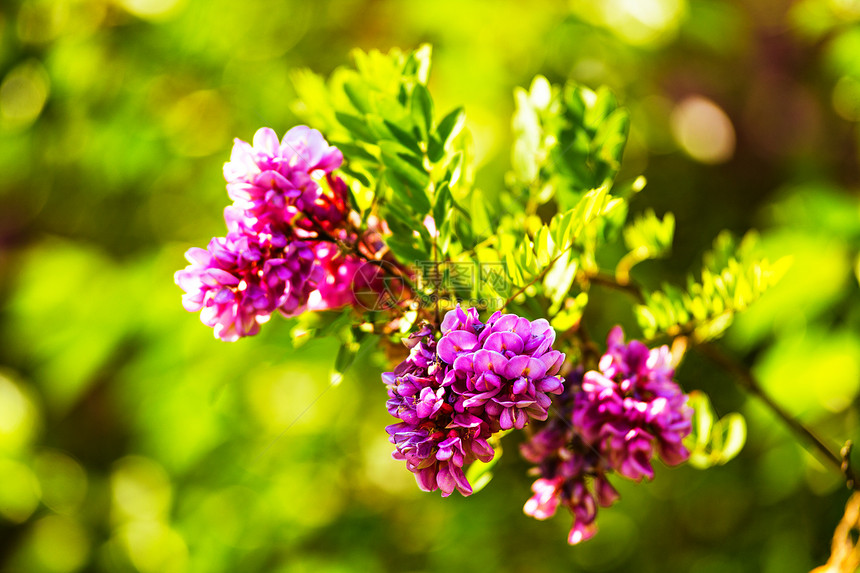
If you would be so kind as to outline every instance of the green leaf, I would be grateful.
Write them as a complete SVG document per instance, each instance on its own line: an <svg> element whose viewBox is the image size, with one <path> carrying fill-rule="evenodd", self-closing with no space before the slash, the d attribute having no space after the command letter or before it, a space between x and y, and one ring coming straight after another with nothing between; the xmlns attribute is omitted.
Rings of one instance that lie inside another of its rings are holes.
<svg viewBox="0 0 860 573"><path fill-rule="evenodd" d="M454 202L454 206L449 212L449 217L453 217L454 232L463 247L470 250L475 244L475 236L470 218L462 213L458 205Z"/></svg>
<svg viewBox="0 0 860 573"><path fill-rule="evenodd" d="M538 263L542 266L547 266L554 257L555 249L554 250L555 245L551 238L549 229L545 224L537 232L534 239L534 248Z"/></svg>
<svg viewBox="0 0 860 573"><path fill-rule="evenodd" d="M415 213L423 218L430 210L431 206L428 196L424 189L417 186L412 182L407 180L399 175L396 171L391 170L384 173L383 178L396 196L412 209Z"/></svg>
<svg viewBox="0 0 860 573"><path fill-rule="evenodd" d="M588 302L588 293L584 292L578 294L575 298L569 298L565 299L564 305L554 313L550 322L557 332L564 332L575 326L580 321L584 309Z"/></svg>
<svg viewBox="0 0 860 573"><path fill-rule="evenodd" d="M573 285L578 267L578 262L572 255L571 251L567 251L562 254L553 267L545 276L544 283L545 292L552 303L549 314L557 312L563 303Z"/></svg>
<svg viewBox="0 0 860 573"><path fill-rule="evenodd" d="M331 144L339 149L343 153L344 157L347 161L353 161L358 160L373 163L378 163L379 159L361 145L354 143L337 140L333 140Z"/></svg>
<svg viewBox="0 0 860 573"><path fill-rule="evenodd" d="M384 120L384 124L397 141L417 156L421 156L422 152L418 141L412 133L402 128L396 124L387 120Z"/></svg>
<svg viewBox="0 0 860 573"><path fill-rule="evenodd" d="M429 91L424 85L419 83L414 86L410 103L413 122L418 128L423 141L427 142L429 135L433 129L433 102Z"/></svg>
<svg viewBox="0 0 860 573"><path fill-rule="evenodd" d="M505 265L512 285L519 285L525 282L524 276L513 252L509 250L504 254Z"/></svg>
<svg viewBox="0 0 860 573"><path fill-rule="evenodd" d="M371 97L369 88L365 83L357 79L350 79L343 84L343 89L349 100L359 113L364 114L370 113L374 110L371 101Z"/></svg>
<svg viewBox="0 0 860 573"><path fill-rule="evenodd" d="M473 234L476 238L480 238L488 236L493 232L493 227L487 205L487 198L481 191L476 189L471 193L470 202L470 216Z"/></svg>
<svg viewBox="0 0 860 573"><path fill-rule="evenodd" d="M411 263L418 261L424 261L429 259L427 251L417 246L414 240L392 236L385 239L387 245L400 261Z"/></svg>
<svg viewBox="0 0 860 573"><path fill-rule="evenodd" d="M382 164L386 167L385 178L392 189L418 213L425 214L430 210L431 205L426 190L429 180L429 174L416 164L420 160L409 154L407 149L391 142L380 142Z"/></svg>
<svg viewBox="0 0 860 573"><path fill-rule="evenodd" d="M758 257L754 252L755 236L749 233L739 245L727 234L721 234L715 241L713 249L704 256L704 265L699 280L689 277L686 291L670 285L664 285L662 291L646 293L644 305L650 309L652 313L636 312L646 336L652 337L661 332L671 335L692 334L700 341L712 339L722 334L731 323L735 314L744 310L758 299L781 278L790 261L782 259L772 264L766 259Z"/></svg>
<svg viewBox="0 0 860 573"><path fill-rule="evenodd" d="M718 463L725 464L739 454L746 440L746 424L745 420L741 414L735 412L726 415L720 421L722 432L722 450L721 450Z"/></svg>
<svg viewBox="0 0 860 573"><path fill-rule="evenodd" d="M363 185L368 188L372 186L371 182L367 174L354 168L349 165L345 165L340 168L340 171L358 180Z"/></svg>
<svg viewBox="0 0 860 573"><path fill-rule="evenodd" d="M419 48L412 53L411 57L416 63L414 74L417 80L421 84L426 85L429 78L429 74L431 66L432 54L432 46L429 44L422 44Z"/></svg>
<svg viewBox="0 0 860 573"><path fill-rule="evenodd" d="M431 134L427 146L427 156L433 164L441 160L445 154L445 150L437 135L435 134Z"/></svg>
<svg viewBox="0 0 860 573"><path fill-rule="evenodd" d="M339 123L358 140L374 143L378 142L378 138L374 135L368 126L365 120L357 116L343 112L336 112L335 115Z"/></svg>
<svg viewBox="0 0 860 573"><path fill-rule="evenodd" d="M424 169L419 158L411 154L408 149L396 143L383 141L380 144L382 162L385 167L393 171L409 182L413 185L422 189L426 188L429 182L429 174Z"/></svg>
<svg viewBox="0 0 860 573"><path fill-rule="evenodd" d="M443 180L448 186L453 187L458 183L463 172L464 156L462 151L457 151L451 159L445 174Z"/></svg>
<svg viewBox="0 0 860 573"><path fill-rule="evenodd" d="M718 421L708 396L700 391L694 391L689 394L688 405L693 408L692 432L683 442L690 452L689 462L693 466L700 469L705 469L717 465L723 465L735 457L742 450L746 437L746 424L742 415L736 412L728 414Z"/></svg>
<svg viewBox="0 0 860 573"><path fill-rule="evenodd" d="M435 133L444 149L449 150L451 143L460 133L465 125L466 116L464 108L458 107L445 116L438 124L436 128Z"/></svg>
<svg viewBox="0 0 860 573"><path fill-rule="evenodd" d="M450 209L447 216L442 219L441 225L437 224L438 233L439 233L436 246L437 247L439 256L443 258L447 257L452 237L452 229L454 226L453 221L455 221L455 211Z"/></svg>
<svg viewBox="0 0 860 573"><path fill-rule="evenodd" d="M623 230L625 244L630 251L619 261L616 270L616 275L621 283L629 282L629 276L631 268L640 262L650 259L659 258L667 255L671 249L674 235L675 223L674 215L667 213L662 220L655 215L654 211L649 209L637 218Z"/></svg>
<svg viewBox="0 0 860 573"><path fill-rule="evenodd" d="M441 223L445 221L446 216L454 202L453 197L448 186L443 183L436 191L433 209L433 219L438 228Z"/></svg>
<svg viewBox="0 0 860 573"><path fill-rule="evenodd" d="M348 343L340 346L337 353L331 376L331 382L336 385L342 382L344 375L354 362L357 354L358 345Z"/></svg>

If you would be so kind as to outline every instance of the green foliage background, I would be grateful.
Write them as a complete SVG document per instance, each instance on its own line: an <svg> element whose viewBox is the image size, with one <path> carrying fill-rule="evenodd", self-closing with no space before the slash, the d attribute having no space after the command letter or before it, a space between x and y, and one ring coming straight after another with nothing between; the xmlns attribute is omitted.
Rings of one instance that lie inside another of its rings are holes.
<svg viewBox="0 0 860 573"><path fill-rule="evenodd" d="M667 277L680 285L719 231L758 228L771 261L790 254L794 263L779 285L738 318L724 339L729 352L744 358L772 396L836 447L858 433L857 394L860 389L860 195L860 2L849 0L671 0L536 2L125 0L11 0L0 8L0 570L12 572L131 571L546 571L804 572L827 559L831 535L847 496L838 476L805 452L773 417L707 360L691 352L677 374L682 387L707 391L720 415L739 409L750 423L748 443L738 459L707 471L661 468L651 484L618 483L623 500L599 516L600 534L579 548L565 545L568 515L541 524L521 514L531 483L511 435L491 485L470 498L424 495L401 463L390 459L381 357L368 353L336 387L329 383L337 343L323 339L293 350L287 321L273 320L257 338L224 344L183 309L172 277L186 249L222 232L225 197L221 172L234 136L247 140L264 124L281 133L298 122L292 78L300 67L324 74L348 62L350 49L435 46L430 88L439 111L465 105L477 160L476 186L490 191L501 186L511 168L513 90L540 72L554 83L608 84L631 113L632 126L621 175L645 172L649 186L633 200L632 211L674 212L676 233L671 259L645 262L632 269L634 278L654 288ZM716 136L708 114L685 124L682 110L691 97L705 98L723 110L733 129L729 154L708 159L696 150ZM639 335L623 294L603 290L585 316L595 337L602 337L616 321Z"/></svg>

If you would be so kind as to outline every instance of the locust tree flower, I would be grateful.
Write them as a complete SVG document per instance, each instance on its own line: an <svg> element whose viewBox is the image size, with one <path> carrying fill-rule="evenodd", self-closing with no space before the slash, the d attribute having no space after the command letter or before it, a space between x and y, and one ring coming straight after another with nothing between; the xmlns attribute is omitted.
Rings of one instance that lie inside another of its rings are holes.
<svg viewBox="0 0 860 573"><path fill-rule="evenodd" d="M175 281L184 290L183 305L187 311L201 311L201 321L214 329L214 336L226 341L234 341L241 337L256 334L261 324L268 321L274 311L279 310L287 316L298 312L309 294L316 287L322 272L314 263L314 253L309 244L302 241L287 242L282 236L264 237L232 231L224 237L213 238L206 249L192 248L186 254L190 266L176 273Z"/></svg>
<svg viewBox="0 0 860 573"><path fill-rule="evenodd" d="M434 330L426 324L406 341L411 354L392 371L382 374L388 388L388 412L402 422L388 426L387 430L396 449L394 458L406 460L408 469L416 474L419 487L428 491L440 489L446 497L456 489L467 496L472 490L463 470L464 466L476 460L490 461L495 454L487 439L502 429L523 428L530 418L546 419L550 399L547 394L562 392L563 380L557 375L565 355L551 349L555 334L547 322L540 320L532 322L512 314L495 313L486 323L481 322L475 309L462 310L459 306L446 314L441 325L441 337L437 342Z"/></svg>
<svg viewBox="0 0 860 573"><path fill-rule="evenodd" d="M457 412L452 405L453 394L442 384L450 368L438 359L436 342L433 331L427 324L408 338L409 356L391 372L383 373L383 381L387 384L389 398L387 405L389 413L402 421L386 428L395 447L394 458L406 461L407 468L414 473L419 487L426 491L441 490L446 497L456 490L465 495L472 494L472 489L464 473L464 466L476 460L489 461L494 457L494 451L487 441L492 432L486 421L468 412Z"/></svg>
<svg viewBox="0 0 860 573"><path fill-rule="evenodd" d="M206 250L194 248L185 253L190 265L175 274L175 281L185 292L183 299L186 310L201 312L201 321L213 328L216 337L229 341L257 333L275 310L289 317L307 310L319 310L353 304L352 283L362 263L356 254L342 252L341 246L357 240L346 224L349 213L347 186L333 171L344 161L341 152L328 144L319 132L302 125L291 129L280 142L274 131L267 127L257 130L252 144L236 139L230 161L223 166L228 193L234 203L225 209L227 236L213 238Z"/></svg>
<svg viewBox="0 0 860 573"><path fill-rule="evenodd" d="M650 350L641 342L634 340L625 345L621 327L615 327L610 333L607 341L608 349L599 362L599 370L587 372L583 377L582 391L575 396L572 421L585 440L601 452L615 471L630 479L653 478L652 459L655 453L668 465L675 465L686 460L690 455L681 442L691 431L692 409L686 405L687 397L673 380L674 373L668 348L664 346Z"/></svg>
<svg viewBox="0 0 860 573"><path fill-rule="evenodd" d="M600 360L598 370L585 372L580 368L568 375L564 392L557 400L557 414L520 447L523 457L535 464L533 472L539 476L532 486L534 495L525 503L524 512L538 519L545 519L554 514L559 505L566 506L574 517L568 540L573 545L591 538L597 531L597 506L610 507L619 497L606 476L614 471L631 480L653 479L652 459L656 453L668 465L680 463L690 457L681 440L691 432L692 409L686 405L687 397L673 380L674 372L667 347L652 349L635 340L625 345L622 329L617 326L609 333L606 352Z"/></svg>
<svg viewBox="0 0 860 573"><path fill-rule="evenodd" d="M449 311L442 323L438 351L439 359L452 369L444 382L457 397L455 407L459 412L479 407L493 430L522 429L530 419L545 420L552 401L550 395L562 393L563 379L557 375L564 360L564 354L551 348L556 334L545 318L531 321L513 314L494 313L485 324L479 321L475 309L463 310L458 306L456 310Z"/></svg>

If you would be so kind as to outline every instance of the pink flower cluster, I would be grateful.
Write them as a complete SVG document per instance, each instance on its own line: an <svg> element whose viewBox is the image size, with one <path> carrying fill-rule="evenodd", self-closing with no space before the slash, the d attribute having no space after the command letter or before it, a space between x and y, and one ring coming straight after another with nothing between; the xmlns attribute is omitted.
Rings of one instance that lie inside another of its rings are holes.
<svg viewBox="0 0 860 573"><path fill-rule="evenodd" d="M183 305L189 312L201 311L201 322L213 328L216 337L228 341L255 334L276 310L290 317L307 310L321 310L353 303L352 280L362 263L356 255L343 253L337 243L355 242L355 237L345 229L349 212L346 184L332 172L342 164L343 156L338 149L329 145L318 131L303 125L290 130L280 142L273 129L263 128L257 131L252 144L236 139L230 161L223 166L228 194L234 203L225 209L227 236L213 238L206 249L192 248L186 254L189 265L175 274L175 282L184 290Z"/></svg>
<svg viewBox="0 0 860 573"><path fill-rule="evenodd" d="M681 441L691 432L692 409L686 405L687 397L672 379L674 372L667 347L652 349L635 340L625 345L622 329L616 326L608 335L608 350L599 361L599 371L576 371L568 377L567 390L560 400L561 413L521 446L521 455L538 466L534 471L540 476L531 487L535 495L525 503L524 512L538 519L545 519L554 514L559 504L567 505L574 517L568 540L572 545L588 539L596 533L597 506L609 507L619 496L607 479L607 473L614 471L626 478L638 481L653 478L654 473L651 461L656 453L668 465L680 464L690 456Z"/></svg>
<svg viewBox="0 0 860 573"><path fill-rule="evenodd" d="M481 322L474 307L465 311L458 306L443 318L439 342L427 324L405 341L411 353L392 371L382 375L388 389L388 412L402 421L386 428L395 447L394 458L405 460L409 470L415 473L419 487L426 491L442 490L443 496L449 496L455 489L464 495L472 494L472 489L464 473L464 467L475 460L490 461L495 453L487 440L502 429L523 428L530 419L545 420L551 400L548 394L560 394L563 389L563 379L557 375L565 356L551 348L556 333L545 320L530 321L512 314L494 313L486 323Z"/></svg>

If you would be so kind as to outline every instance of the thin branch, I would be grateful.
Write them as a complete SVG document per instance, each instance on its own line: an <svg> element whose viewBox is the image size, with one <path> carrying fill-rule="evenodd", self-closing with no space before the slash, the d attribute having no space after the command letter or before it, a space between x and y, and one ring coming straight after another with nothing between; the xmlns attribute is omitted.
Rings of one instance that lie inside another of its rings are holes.
<svg viewBox="0 0 860 573"><path fill-rule="evenodd" d="M529 281L508 298L503 305L500 310L503 310L521 294L527 290L531 286L542 280L551 269L568 251L572 250L575 245L572 241L570 246L562 251L555 257L538 273Z"/></svg>
<svg viewBox="0 0 860 573"><path fill-rule="evenodd" d="M838 453L827 445L807 427L766 394L758 381L748 369L727 355L715 345L691 339L692 345L708 358L735 376L741 385L748 391L759 399L798 436L811 447L836 470L843 474L847 487L860 492L860 484L850 464L850 455L853 444L849 441ZM598 273L594 275L586 275L587 279L594 283L628 293L640 303L644 301L643 293L640 287L634 283L621 283L609 275ZM693 324L684 325L676 335L683 335L688 326L691 333Z"/></svg>
<svg viewBox="0 0 860 573"><path fill-rule="evenodd" d="M595 273L583 273L584 279L591 283L623 292L627 293L635 299L637 303L642 304L646 301L642 290L638 285L632 282L621 283L612 276L598 271Z"/></svg>
<svg viewBox="0 0 860 573"><path fill-rule="evenodd" d="M848 462L848 455L850 451L850 446L841 454L833 450L827 445L807 427L766 394L758 381L748 369L723 352L713 344L707 343L702 343L695 346L701 353L720 366L734 375L744 388L759 399L796 434L812 447L826 461L845 476L847 486L855 491L859 489L856 477Z"/></svg>

